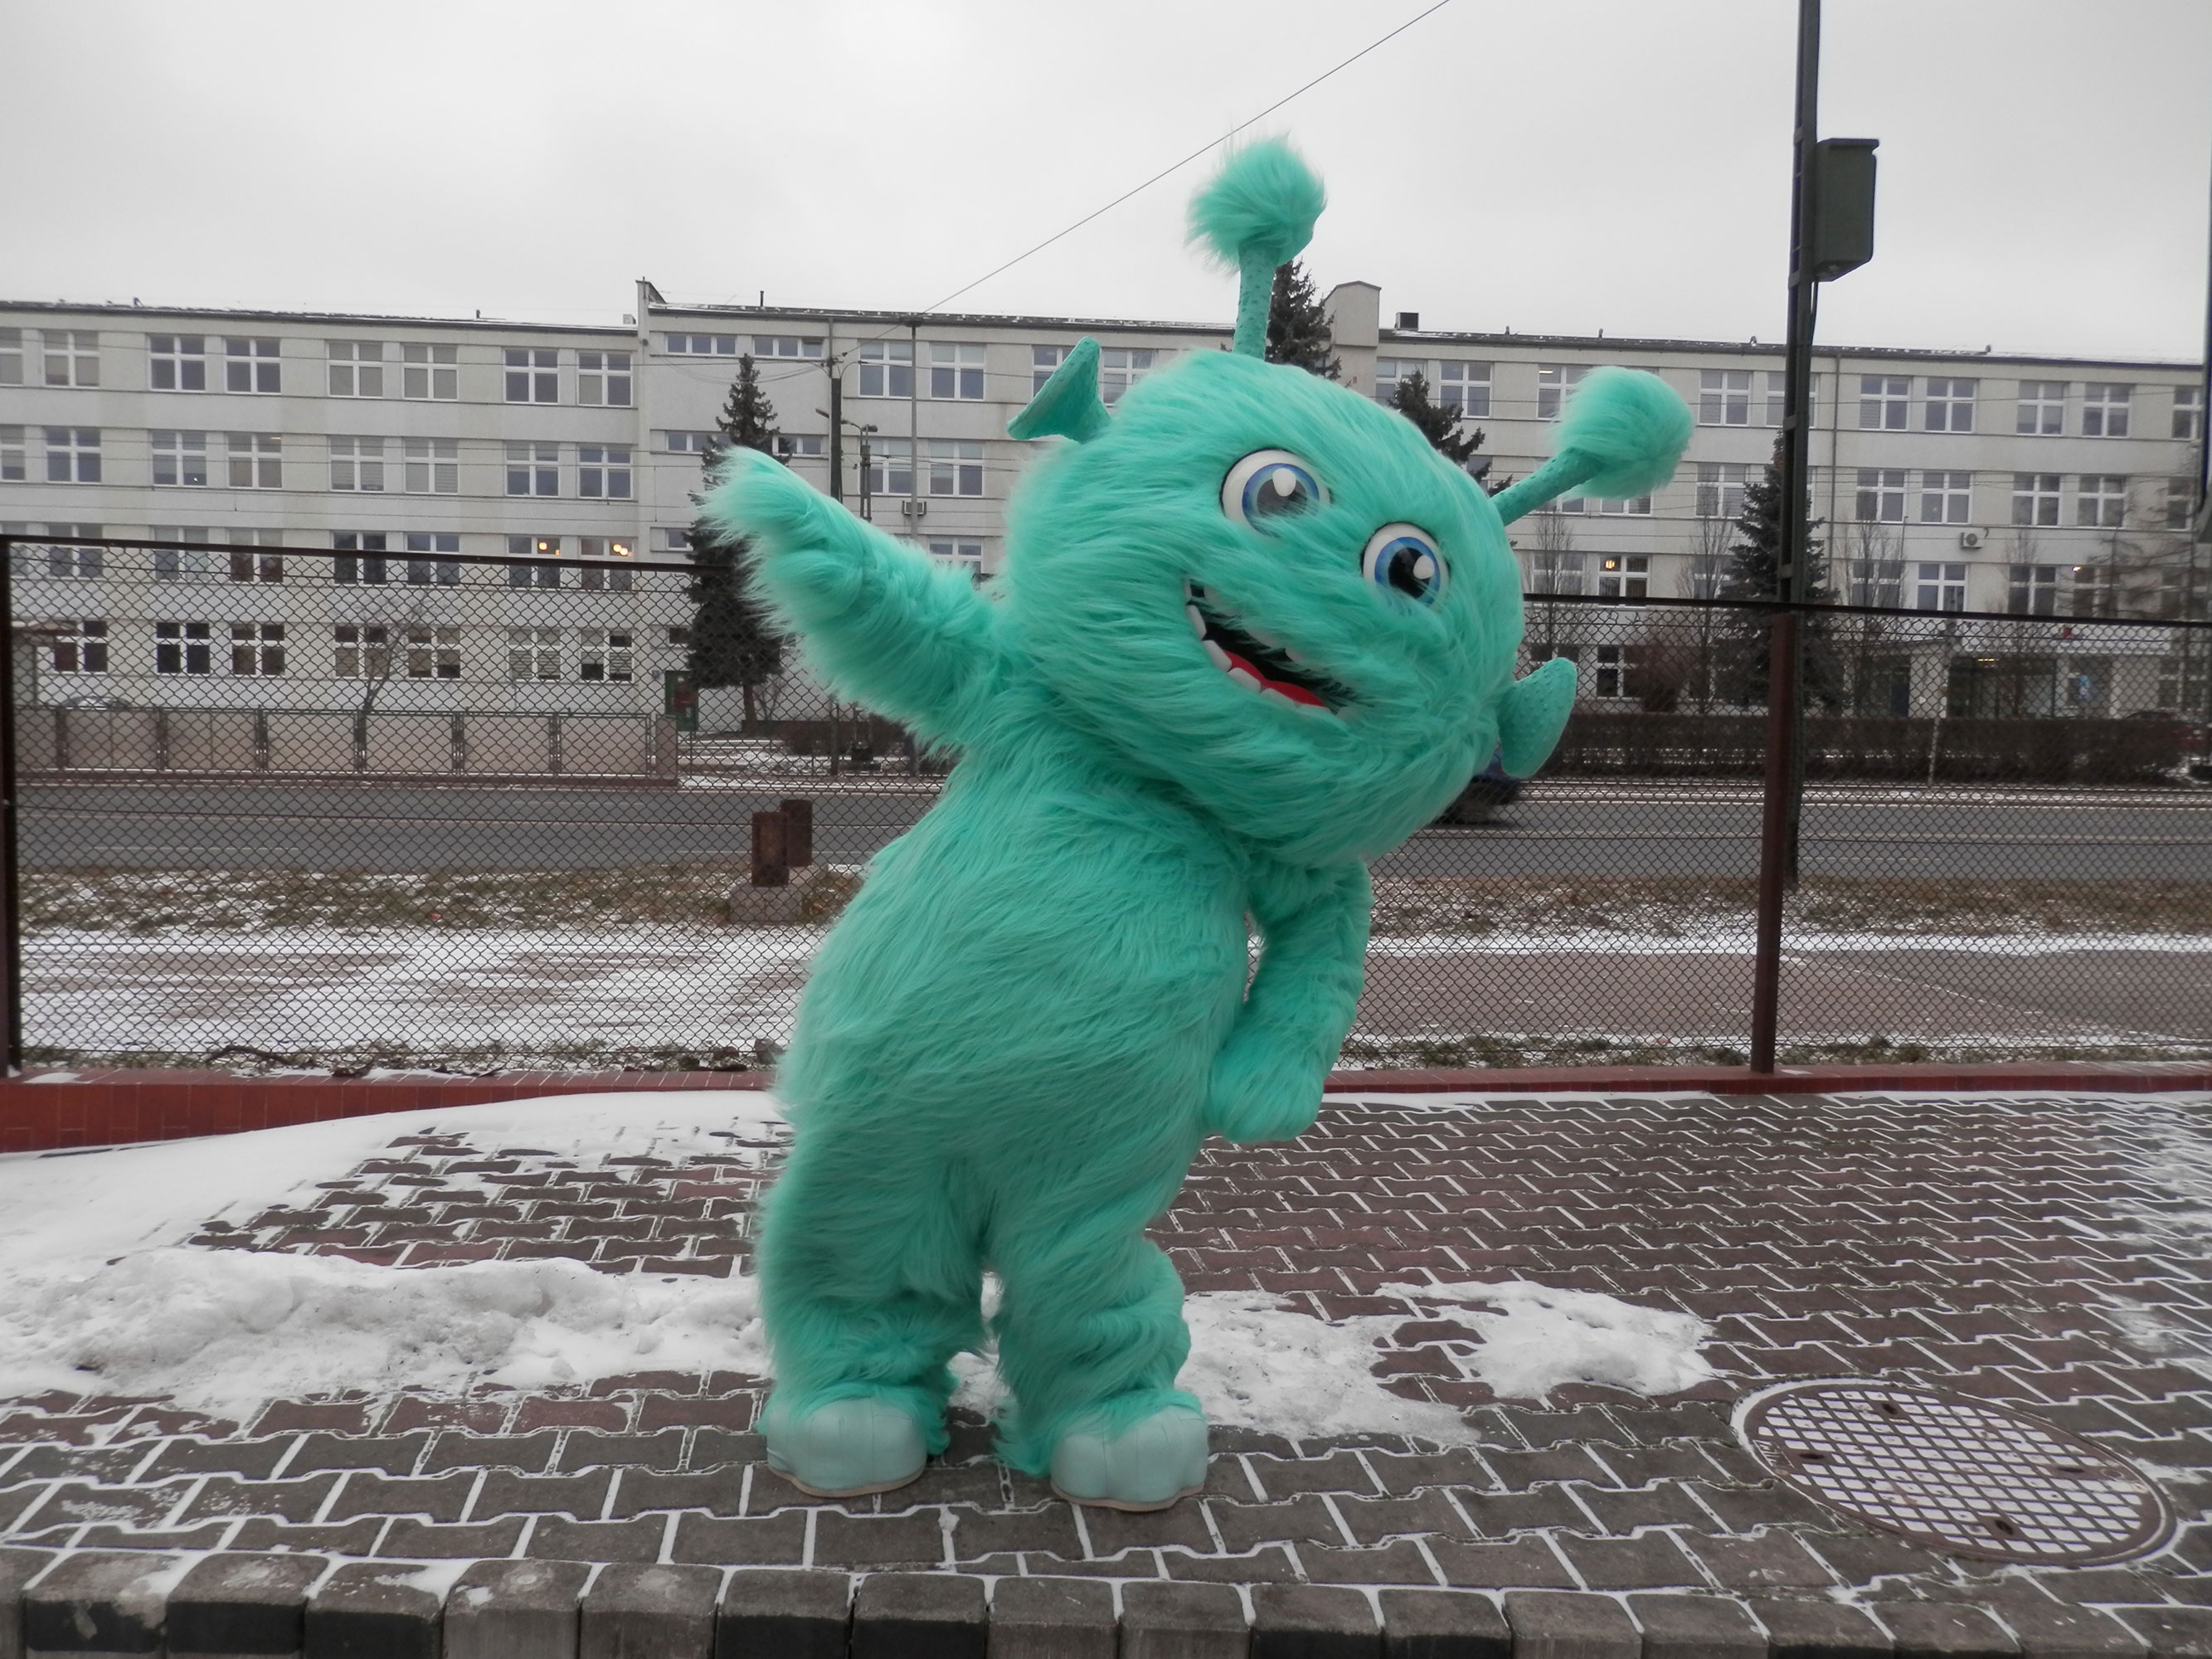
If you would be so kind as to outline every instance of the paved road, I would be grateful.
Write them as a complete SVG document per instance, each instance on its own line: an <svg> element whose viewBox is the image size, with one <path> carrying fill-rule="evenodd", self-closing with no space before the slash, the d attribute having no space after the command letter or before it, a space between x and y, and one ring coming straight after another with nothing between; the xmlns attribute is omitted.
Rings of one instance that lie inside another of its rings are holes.
<svg viewBox="0 0 2212 1659"><path fill-rule="evenodd" d="M814 796L818 859L857 862L904 830L929 806L931 796L902 783L856 782L835 792L799 785L781 789L481 788L201 784L41 786L26 790L21 833L24 862L40 867L425 869L580 867L744 857L750 813L795 792ZM1808 799L1807 873L1925 878L2212 879L2212 793L1826 790ZM1493 824L1426 831L1380 864L1382 872L1411 876L1748 876L1757 868L1757 793L1738 787L1538 783Z"/></svg>

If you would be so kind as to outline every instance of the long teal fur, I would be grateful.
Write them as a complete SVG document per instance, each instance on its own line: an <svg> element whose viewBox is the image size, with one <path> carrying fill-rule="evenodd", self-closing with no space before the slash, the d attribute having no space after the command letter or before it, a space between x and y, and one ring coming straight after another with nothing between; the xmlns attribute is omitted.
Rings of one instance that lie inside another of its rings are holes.
<svg viewBox="0 0 2212 1659"><path fill-rule="evenodd" d="M1530 476L1500 492L1494 501L1502 520L1509 524L1551 500L1577 489L1599 499L1623 500L1647 495L1670 479L1693 428L1691 413L1680 397L1653 374L1602 366L1590 372L1568 398L1553 458Z"/></svg>
<svg viewBox="0 0 2212 1659"><path fill-rule="evenodd" d="M757 550L757 588L836 690L961 756L936 806L884 852L817 956L776 1085L795 1128L789 1161L765 1203L757 1268L785 1420L842 1397L872 1396L912 1413L931 1449L942 1449L951 1356L984 1340L979 1290L987 1268L1004 1284L992 1328L1012 1402L1000 1431L1011 1464L1042 1474L1069 1424L1095 1413L1113 1430L1193 1399L1175 1386L1188 1347L1176 1273L1143 1231L1170 1202L1206 1135L1246 1142L1295 1137L1309 1127L1359 995L1370 900L1366 864L1434 817L1503 741L1515 769L1534 769L1565 718L1558 672L1512 681L1522 625L1517 568L1493 502L1397 415L1340 386L1249 355L1197 351L1132 386L1101 431L1037 456L1010 503L1006 564L994 596L856 519L764 454L733 449L706 510ZM1188 583L1243 629L1289 648L1339 694L1334 713L1260 696L1211 661L1185 609ZM1223 480L1240 459L1272 448L1298 456L1328 492L1328 501L1253 527L1224 514ZM1360 555L1378 527L1407 523L1432 538L1449 580L1431 605L1364 576ZM1264 945L1248 990L1248 917Z"/></svg>

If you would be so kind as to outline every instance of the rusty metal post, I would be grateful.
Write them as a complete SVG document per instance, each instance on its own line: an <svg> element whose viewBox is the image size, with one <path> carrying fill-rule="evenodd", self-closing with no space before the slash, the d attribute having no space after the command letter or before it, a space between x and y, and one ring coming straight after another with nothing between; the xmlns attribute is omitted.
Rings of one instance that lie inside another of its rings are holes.
<svg viewBox="0 0 2212 1659"><path fill-rule="evenodd" d="M1797 614L1787 608L1776 611L1771 621L1769 645L1768 711L1762 809L1761 852L1757 899L1749 1069L1771 1074L1775 1069L1780 946L1784 907L1792 873L1792 786L1798 722L1796 719Z"/></svg>
<svg viewBox="0 0 2212 1659"><path fill-rule="evenodd" d="M780 811L784 822L784 861L788 868L803 868L812 865L813 804L811 799L787 799L781 802Z"/></svg>
<svg viewBox="0 0 2212 1659"><path fill-rule="evenodd" d="M753 813L750 884L756 887L781 887L788 884L788 866L787 857L786 816L780 811L764 811Z"/></svg>

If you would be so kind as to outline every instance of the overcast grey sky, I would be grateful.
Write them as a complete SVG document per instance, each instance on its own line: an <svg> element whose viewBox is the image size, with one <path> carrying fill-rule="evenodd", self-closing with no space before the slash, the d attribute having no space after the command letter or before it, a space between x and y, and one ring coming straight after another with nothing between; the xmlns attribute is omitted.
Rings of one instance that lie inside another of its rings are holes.
<svg viewBox="0 0 2212 1659"><path fill-rule="evenodd" d="M0 40L10 92L0 106L0 296L616 322L643 274L672 299L900 308L922 307L1089 211L1422 9L1427 0L1352 6L1312 0L680 0L623 8L597 0L380 0L380 3L3 0ZM1259 126L1290 134L1327 178L1333 203L1308 257L1320 285L1362 276L1431 327L1730 338L1781 335L1794 8L1789 0L1456 0ZM1822 131L1883 141L1876 262L1826 289L1820 337L1829 342L2197 357L2204 329L2208 156L2212 156L2212 3L2205 0L1828 0ZM1182 246L1182 207L1209 157L959 300L957 309L1226 321L1232 286Z"/></svg>

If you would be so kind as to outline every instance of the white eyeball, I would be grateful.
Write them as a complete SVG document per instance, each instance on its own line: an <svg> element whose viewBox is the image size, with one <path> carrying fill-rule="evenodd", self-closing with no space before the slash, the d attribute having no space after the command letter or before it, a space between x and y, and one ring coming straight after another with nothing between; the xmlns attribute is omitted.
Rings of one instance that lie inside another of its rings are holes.
<svg viewBox="0 0 2212 1659"><path fill-rule="evenodd" d="M1429 533L1410 524L1397 523L1383 526L1370 537L1362 555L1362 574L1380 587L1402 595L1424 605L1433 605L1442 596L1449 582L1449 569Z"/></svg>
<svg viewBox="0 0 2212 1659"><path fill-rule="evenodd" d="M1221 486L1221 508L1232 520L1261 531L1270 528L1270 521L1309 510L1330 500L1311 465L1295 454L1279 449L1265 449L1245 456L1231 468Z"/></svg>

